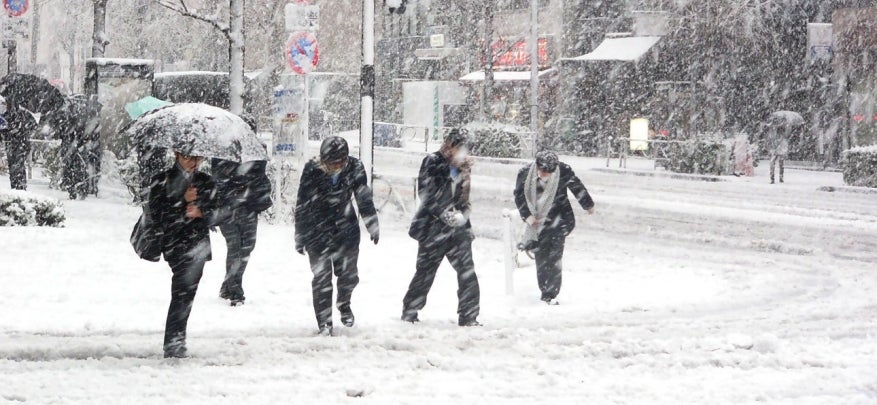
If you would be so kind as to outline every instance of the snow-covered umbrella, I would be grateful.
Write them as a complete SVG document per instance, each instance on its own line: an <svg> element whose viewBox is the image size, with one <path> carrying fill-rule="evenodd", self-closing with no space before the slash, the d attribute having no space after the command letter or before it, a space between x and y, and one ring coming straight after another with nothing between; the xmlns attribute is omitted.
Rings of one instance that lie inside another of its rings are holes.
<svg viewBox="0 0 877 405"><path fill-rule="evenodd" d="M211 157L237 162L264 160L268 158L266 148L261 144L252 128L241 117L220 108L201 103L182 103L159 108L146 113L131 123L125 131L136 144L172 149L188 155Z"/></svg>
<svg viewBox="0 0 877 405"><path fill-rule="evenodd" d="M50 112L62 106L64 102L64 97L58 88L51 84L48 80L29 74L10 73L0 79L0 95L6 98L9 104L20 106L32 112L41 114Z"/></svg>
<svg viewBox="0 0 877 405"><path fill-rule="evenodd" d="M782 110L774 112L770 115L770 121L776 125L785 126L795 126L804 124L804 120L802 116L798 113L793 111Z"/></svg>

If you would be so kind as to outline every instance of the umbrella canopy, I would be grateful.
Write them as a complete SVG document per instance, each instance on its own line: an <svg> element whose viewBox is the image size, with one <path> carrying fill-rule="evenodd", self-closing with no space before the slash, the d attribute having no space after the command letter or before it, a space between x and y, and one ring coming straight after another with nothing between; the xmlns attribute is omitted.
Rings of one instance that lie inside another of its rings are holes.
<svg viewBox="0 0 877 405"><path fill-rule="evenodd" d="M770 121L776 125L795 126L804 124L804 120L802 116L798 113L793 111L787 111L786 110L773 112L770 116Z"/></svg>
<svg viewBox="0 0 877 405"><path fill-rule="evenodd" d="M50 112L62 106L64 102L64 98L60 90L51 84L48 80L32 75L26 74L12 73L0 78L0 95L6 98L9 105L17 105L26 109L32 112L41 114Z"/></svg>
<svg viewBox="0 0 877 405"><path fill-rule="evenodd" d="M266 149L259 141L251 127L240 117L220 108L200 103L182 103L159 108L146 113L131 123L125 131L136 144L172 149L188 155L211 157L237 162L264 160L268 158Z"/></svg>
<svg viewBox="0 0 877 405"><path fill-rule="evenodd" d="M125 105L125 109L131 119L136 119L146 113L155 109L174 104L151 96L147 96Z"/></svg>

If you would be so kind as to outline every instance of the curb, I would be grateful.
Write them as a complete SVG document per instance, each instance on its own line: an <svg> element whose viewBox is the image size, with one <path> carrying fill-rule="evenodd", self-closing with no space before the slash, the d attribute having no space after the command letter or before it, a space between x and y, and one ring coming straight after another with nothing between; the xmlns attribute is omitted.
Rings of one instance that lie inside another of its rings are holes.
<svg viewBox="0 0 877 405"><path fill-rule="evenodd" d="M822 186L817 189L817 191L830 192L841 192L861 194L877 194L877 188L860 187L848 186Z"/></svg>
<svg viewBox="0 0 877 405"><path fill-rule="evenodd" d="M675 179L680 180L714 182L723 182L727 180L718 176L675 173L653 172L630 170L625 170L606 168L594 168L589 170L592 171L611 174L630 175L645 177L658 177Z"/></svg>

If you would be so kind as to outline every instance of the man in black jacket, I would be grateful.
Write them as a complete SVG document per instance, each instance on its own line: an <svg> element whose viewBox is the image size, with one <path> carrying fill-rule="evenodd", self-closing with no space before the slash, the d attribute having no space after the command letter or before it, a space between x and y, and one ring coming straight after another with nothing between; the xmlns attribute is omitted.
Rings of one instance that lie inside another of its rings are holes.
<svg viewBox="0 0 877 405"><path fill-rule="evenodd" d="M209 175L197 170L204 158L175 151L176 163L172 168L153 177L148 196L148 212L158 238L161 242L161 250L173 273L171 289L171 299L168 311L164 340L164 357L169 358L179 358L186 357L186 334L187 322L206 260L211 260L211 250L209 236L209 226L213 225L211 220L215 204L215 186Z"/></svg>
<svg viewBox="0 0 877 405"><path fill-rule="evenodd" d="M37 126L36 122L32 115L17 105L13 99L3 100L7 103L0 106L1 110L5 104L6 111L2 114L7 123L7 127L0 130L0 136L6 143L7 159L11 189L26 190L27 184L27 176L26 161L31 148L30 143L30 138Z"/></svg>
<svg viewBox="0 0 877 405"><path fill-rule="evenodd" d="M246 162L242 164L220 159L212 159L211 164L213 178L217 185L218 195L222 205L221 210L227 211L220 225L220 230L227 243L226 275L220 289L220 297L229 300L231 306L236 306L246 301L242 285L242 278L247 266L250 255L255 247L259 213L272 206L271 184L265 172L265 161Z"/></svg>
<svg viewBox="0 0 877 405"><path fill-rule="evenodd" d="M446 137L440 150L425 157L422 163L417 181L420 204L409 229L409 235L419 243L415 274L403 300L402 320L408 322L419 322L418 311L425 306L427 296L441 262L446 256L457 273L458 285L458 325L463 326L481 326L476 319L480 310L480 290L474 267L471 244L474 238L469 219L471 205L469 199L471 167L471 160L467 158L468 148L466 135L455 128Z"/></svg>
<svg viewBox="0 0 877 405"><path fill-rule="evenodd" d="M514 193L515 202L522 219L528 224L523 243L518 247L523 250L532 250L535 254L538 284L541 291L541 300L551 305L556 305L562 279L562 261L565 239L575 227L575 217L567 195L568 190L572 192L579 203L590 215L594 213L594 203L586 188L569 166L559 161L556 153L545 151L537 153L535 162L521 169L518 173Z"/></svg>
<svg viewBox="0 0 877 405"><path fill-rule="evenodd" d="M357 265L359 252L360 236L359 222L353 204L354 199L372 240L377 245L379 238L379 222L364 167L358 159L348 156L349 152L346 140L336 136L327 138L321 144L319 156L308 162L303 170L299 187L295 215L295 236L296 250L301 254L307 252L314 277L312 283L313 304L320 335L332 335L332 273L336 274L338 291L336 303L343 324L348 327L354 326L354 315L351 309L351 298L353 290L359 282Z"/></svg>

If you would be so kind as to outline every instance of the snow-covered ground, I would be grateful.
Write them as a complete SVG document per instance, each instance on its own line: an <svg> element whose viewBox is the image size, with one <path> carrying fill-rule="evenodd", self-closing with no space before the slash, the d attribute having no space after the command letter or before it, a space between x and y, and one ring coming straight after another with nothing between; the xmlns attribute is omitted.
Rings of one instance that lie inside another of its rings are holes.
<svg viewBox="0 0 877 405"><path fill-rule="evenodd" d="M533 265L525 258L514 276L514 294L506 294L501 241L501 211L512 206L511 191L517 165L483 161L476 165L473 184L476 268L482 289L482 328L456 327L456 278L445 262L417 325L400 322L401 301L414 270L416 243L406 236L408 216L390 202L383 211L381 244L363 243L360 264L361 283L353 295L357 326L334 337L318 337L311 304L310 274L305 257L295 253L291 226L260 224L257 246L244 280L247 304L233 309L217 296L224 273L224 245L221 235L212 233L214 260L207 265L189 324L189 360L163 360L161 342L170 289L170 271L166 264L138 260L127 240L139 212L120 190L105 184L101 198L66 202L66 228L0 228L0 403L66 404L271 403L470 404L684 404L875 404L877 396L877 194L816 191L820 186L842 186L841 174L787 170L785 184L768 185L765 166L757 168L758 177L711 182L635 176L591 170L606 165L601 159L567 158L597 201L597 214L588 217L577 206L578 226L567 243L561 305L551 308L539 302ZM420 155L380 150L376 156L376 196L380 205L391 186L409 205ZM31 181L31 192L63 199L39 177ZM630 160L629 168L652 171L651 161Z"/></svg>

